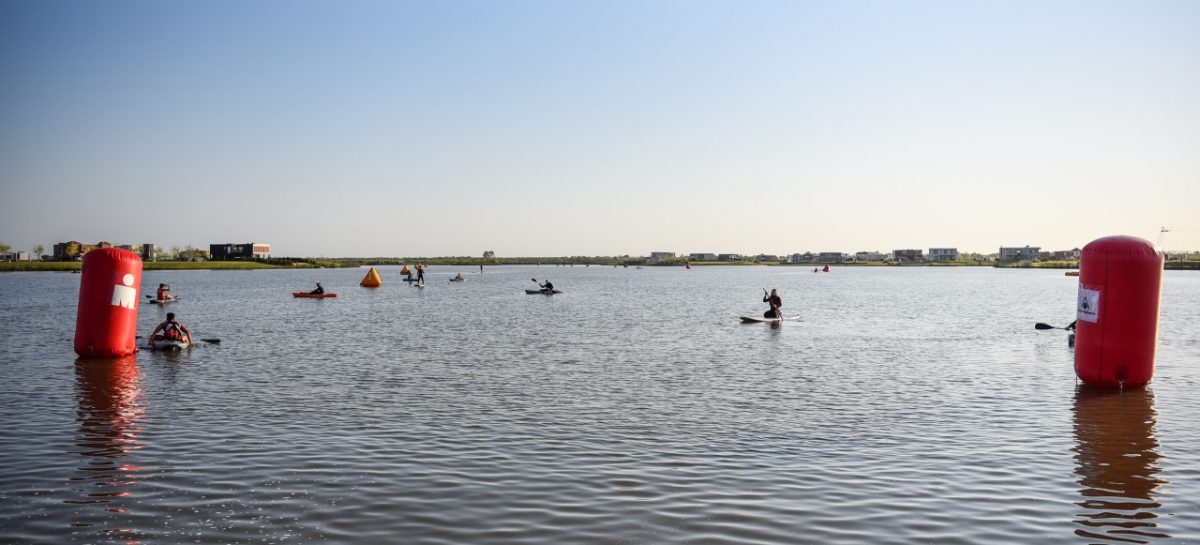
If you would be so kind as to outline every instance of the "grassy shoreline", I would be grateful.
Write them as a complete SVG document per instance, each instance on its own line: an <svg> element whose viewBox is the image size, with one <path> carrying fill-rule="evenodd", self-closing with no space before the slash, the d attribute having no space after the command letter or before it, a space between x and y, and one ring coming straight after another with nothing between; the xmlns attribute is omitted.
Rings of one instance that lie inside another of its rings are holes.
<svg viewBox="0 0 1200 545"><path fill-rule="evenodd" d="M683 267L684 262L675 262L647 265L639 258L613 257L486 258L454 257L433 258L346 258L326 259L261 261L153 261L144 263L143 270L238 270L324 268L347 268L412 264L468 266L541 265L619 266L623 265L653 267ZM874 262L832 263L831 267L983 267L1025 269L1078 269L1079 261L1043 261L1010 263L966 262L922 262L910 263ZM81 270L82 263L77 261L32 261L28 262L0 262L0 272L72 272ZM692 267L737 266L823 267L824 263L763 263L747 261L732 262L691 262ZM1167 261L1165 270L1200 270L1200 261Z"/></svg>

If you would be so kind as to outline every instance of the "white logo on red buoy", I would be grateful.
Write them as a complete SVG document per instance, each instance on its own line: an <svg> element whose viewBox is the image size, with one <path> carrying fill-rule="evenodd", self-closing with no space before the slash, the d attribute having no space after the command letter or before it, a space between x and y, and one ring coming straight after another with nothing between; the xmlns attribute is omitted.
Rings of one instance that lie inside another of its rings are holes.
<svg viewBox="0 0 1200 545"><path fill-rule="evenodd" d="M1100 292L1098 289L1089 289L1082 286L1079 287L1077 307L1077 319L1092 323L1096 323L1098 319Z"/></svg>
<svg viewBox="0 0 1200 545"><path fill-rule="evenodd" d="M137 301L137 290L132 287L135 279L133 275L128 273L123 276L122 281L124 285L116 284L114 288L111 305L134 309Z"/></svg>

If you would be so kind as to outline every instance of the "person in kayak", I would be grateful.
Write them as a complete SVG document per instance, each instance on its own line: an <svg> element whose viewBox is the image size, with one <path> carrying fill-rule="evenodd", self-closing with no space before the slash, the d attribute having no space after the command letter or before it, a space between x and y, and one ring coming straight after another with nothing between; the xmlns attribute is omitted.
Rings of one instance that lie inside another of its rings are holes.
<svg viewBox="0 0 1200 545"><path fill-rule="evenodd" d="M326 292L325 291L323 287L320 282L316 282L316 288L308 293L313 294L323 294Z"/></svg>
<svg viewBox="0 0 1200 545"><path fill-rule="evenodd" d="M170 289L171 289L169 285L162 283L160 283L156 293L156 300L161 301L165 301L174 298L169 295Z"/></svg>
<svg viewBox="0 0 1200 545"><path fill-rule="evenodd" d="M553 284L547 279L543 284L538 284L542 289L542 291L547 292L553 292L554 288Z"/></svg>
<svg viewBox="0 0 1200 545"><path fill-rule="evenodd" d="M770 309L764 313L764 318L782 318L782 314L781 310L782 302L777 292L777 289L772 289L769 296L764 288L764 293L763 302L767 302L770 306Z"/></svg>
<svg viewBox="0 0 1200 545"><path fill-rule="evenodd" d="M150 342L161 340L176 340L191 344L192 341L190 331L182 324L175 320L175 314L172 312L167 312L166 321L159 324L155 329L150 336Z"/></svg>

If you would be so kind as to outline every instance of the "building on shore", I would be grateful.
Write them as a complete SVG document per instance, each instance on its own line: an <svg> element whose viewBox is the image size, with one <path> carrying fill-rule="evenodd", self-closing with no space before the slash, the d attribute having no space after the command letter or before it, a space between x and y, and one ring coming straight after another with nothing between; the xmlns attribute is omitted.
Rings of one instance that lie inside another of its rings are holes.
<svg viewBox="0 0 1200 545"><path fill-rule="evenodd" d="M232 260L255 259L269 259L271 250L269 244L265 243L228 243L224 244L210 244L209 254L212 260Z"/></svg>
<svg viewBox="0 0 1200 545"><path fill-rule="evenodd" d="M818 252L817 260L822 263L841 263L846 258L846 254L841 252Z"/></svg>
<svg viewBox="0 0 1200 545"><path fill-rule="evenodd" d="M777 255L765 254L759 254L753 259L757 262L764 263L768 262L775 263L781 261Z"/></svg>
<svg viewBox="0 0 1200 545"><path fill-rule="evenodd" d="M927 260L933 262L945 262L956 261L958 257L958 252L956 248L930 248L928 254Z"/></svg>
<svg viewBox="0 0 1200 545"><path fill-rule="evenodd" d="M854 257L855 261L864 262L881 262L886 260L888 256L883 253L875 251L860 251L855 253Z"/></svg>
<svg viewBox="0 0 1200 545"><path fill-rule="evenodd" d="M1001 247L996 261L1003 262L1033 261L1039 258L1040 247L1031 247L1027 245L1023 247Z"/></svg>
<svg viewBox="0 0 1200 545"><path fill-rule="evenodd" d="M649 256L646 260L646 263L651 265L656 264L660 262L674 258L676 254L673 252L651 252Z"/></svg>
<svg viewBox="0 0 1200 545"><path fill-rule="evenodd" d="M727 253L725 254L718 254L717 261L728 262L742 261L742 257L740 254L732 253Z"/></svg>
<svg viewBox="0 0 1200 545"><path fill-rule="evenodd" d="M902 262L918 262L924 260L923 250L919 249L898 249L892 251L892 257L895 261Z"/></svg>
<svg viewBox="0 0 1200 545"><path fill-rule="evenodd" d="M1060 261L1079 260L1081 256L1081 249L1077 248L1070 250L1062 250L1050 252L1049 259Z"/></svg>
<svg viewBox="0 0 1200 545"><path fill-rule="evenodd" d="M717 261L717 255L712 253L691 253L688 257L689 261L700 262L712 262Z"/></svg>

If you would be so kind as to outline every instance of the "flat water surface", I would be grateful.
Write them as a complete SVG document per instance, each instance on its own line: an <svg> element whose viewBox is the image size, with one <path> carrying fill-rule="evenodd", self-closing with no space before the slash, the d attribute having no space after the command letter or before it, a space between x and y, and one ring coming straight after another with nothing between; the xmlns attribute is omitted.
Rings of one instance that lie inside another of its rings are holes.
<svg viewBox="0 0 1200 545"><path fill-rule="evenodd" d="M181 299L165 308L141 305L138 330L145 336L171 310L200 337L222 339L181 353L142 352L123 360L77 360L71 350L80 275L57 273L0 274L0 543L298 543L523 544L1196 543L1200 531L1200 273L1165 272L1156 377L1149 388L1117 394L1078 389L1064 331L1035 331L1035 321L1065 325L1073 319L1077 281L1056 271L973 268L836 268L828 274L790 267L611 268L545 267L433 267L423 290L401 283L397 268L382 266L383 288L359 288L365 269L282 271L146 271L143 293L168 282ZM780 288L786 312L802 318L778 326L739 323L738 316L762 314L762 288ZM338 299L293 299L289 292L310 289L319 279ZM562 295L527 295L531 277L552 279ZM446 281L461 270L467 282Z"/></svg>

